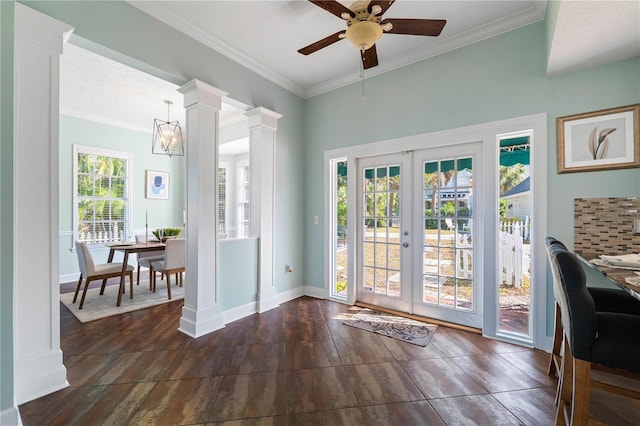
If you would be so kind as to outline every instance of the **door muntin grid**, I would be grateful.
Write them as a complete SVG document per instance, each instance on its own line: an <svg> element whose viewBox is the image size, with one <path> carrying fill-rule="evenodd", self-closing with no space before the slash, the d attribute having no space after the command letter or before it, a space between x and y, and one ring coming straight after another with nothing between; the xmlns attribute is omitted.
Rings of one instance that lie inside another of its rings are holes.
<svg viewBox="0 0 640 426"><path fill-rule="evenodd" d="M466 311L474 311L473 263L472 218L473 184L473 160L469 157L442 160L426 161L422 163L423 175L422 184L423 204L423 214L422 219L423 231L422 303Z"/></svg>
<svg viewBox="0 0 640 426"><path fill-rule="evenodd" d="M401 298L400 271L401 226L400 215L401 172L400 165L386 165L375 167L367 167L362 170L363 175L362 206L362 222L363 229L362 248L362 292Z"/></svg>

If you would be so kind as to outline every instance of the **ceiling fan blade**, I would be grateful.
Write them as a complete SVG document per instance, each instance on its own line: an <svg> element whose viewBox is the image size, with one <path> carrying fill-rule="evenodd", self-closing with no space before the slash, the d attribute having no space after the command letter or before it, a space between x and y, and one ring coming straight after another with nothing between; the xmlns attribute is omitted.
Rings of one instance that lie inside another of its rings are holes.
<svg viewBox="0 0 640 426"><path fill-rule="evenodd" d="M338 2L334 0L308 0L312 3L318 6L332 14L342 19L341 14L346 13L353 17L355 16L354 12L349 9L345 6Z"/></svg>
<svg viewBox="0 0 640 426"><path fill-rule="evenodd" d="M361 52L361 56L363 64L363 69L368 69L374 67L378 65L378 61L377 52L375 44L372 47L363 52Z"/></svg>
<svg viewBox="0 0 640 426"><path fill-rule="evenodd" d="M313 43L309 45L298 50L298 52L304 55L308 55L315 52L336 42L342 39L338 36L344 33L344 31L340 31Z"/></svg>
<svg viewBox="0 0 640 426"><path fill-rule="evenodd" d="M394 27L386 33L428 36L438 36L441 32L446 23L446 20L420 19L384 19L381 24L391 23Z"/></svg>
<svg viewBox="0 0 640 426"><path fill-rule="evenodd" d="M380 6L382 10L381 11L377 16L382 16L389 8L395 1L396 0L371 0L369 5L368 8L369 13L371 13L372 9L373 6L376 5Z"/></svg>

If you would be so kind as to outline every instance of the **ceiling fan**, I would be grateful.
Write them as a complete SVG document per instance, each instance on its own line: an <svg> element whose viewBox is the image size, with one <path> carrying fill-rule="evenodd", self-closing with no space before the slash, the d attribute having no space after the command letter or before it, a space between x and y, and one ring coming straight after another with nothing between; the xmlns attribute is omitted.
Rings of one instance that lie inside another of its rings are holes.
<svg viewBox="0 0 640 426"><path fill-rule="evenodd" d="M394 34L400 34L426 36L439 36L447 20L421 19L402 19L398 18L382 19L382 16L396 0L386 0L356 1L348 8L335 0L308 0L313 4L346 21L347 29L328 36L297 51L304 55L309 55L342 39L346 38L351 41L353 45L361 51L361 56L364 70L378 65L378 60L375 42L382 36L383 32Z"/></svg>

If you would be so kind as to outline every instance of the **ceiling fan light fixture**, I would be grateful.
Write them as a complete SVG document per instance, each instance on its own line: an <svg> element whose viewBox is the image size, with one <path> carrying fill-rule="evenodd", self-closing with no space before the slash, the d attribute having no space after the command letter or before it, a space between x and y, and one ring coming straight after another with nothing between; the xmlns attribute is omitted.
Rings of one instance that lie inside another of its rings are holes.
<svg viewBox="0 0 640 426"><path fill-rule="evenodd" d="M347 28L346 37L353 45L361 51L364 51L372 47L381 36L383 32L382 28L378 23L370 21L357 21L359 22L354 22Z"/></svg>

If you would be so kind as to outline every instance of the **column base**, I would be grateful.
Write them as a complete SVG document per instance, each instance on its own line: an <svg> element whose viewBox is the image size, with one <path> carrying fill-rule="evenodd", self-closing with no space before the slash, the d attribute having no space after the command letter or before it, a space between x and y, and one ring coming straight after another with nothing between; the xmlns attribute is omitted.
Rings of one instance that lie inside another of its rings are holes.
<svg viewBox="0 0 640 426"><path fill-rule="evenodd" d="M191 337L196 338L210 333L225 327L222 314L218 305L215 304L205 308L197 310L185 305L182 310L182 316L180 320L180 326L178 330Z"/></svg>
<svg viewBox="0 0 640 426"><path fill-rule="evenodd" d="M15 385L15 400L18 405L70 386L66 379L66 369L63 363L62 350L52 350L37 356L25 362L16 364Z"/></svg>

